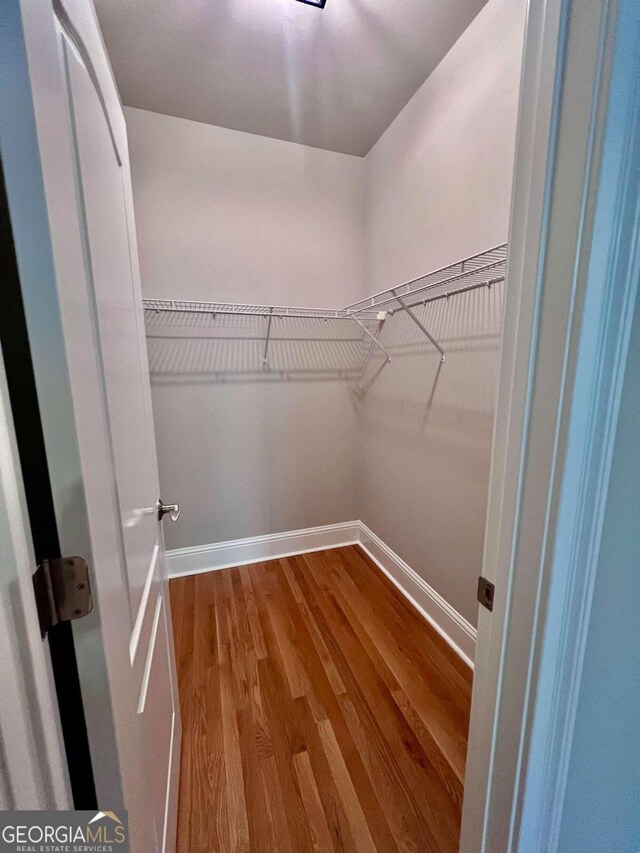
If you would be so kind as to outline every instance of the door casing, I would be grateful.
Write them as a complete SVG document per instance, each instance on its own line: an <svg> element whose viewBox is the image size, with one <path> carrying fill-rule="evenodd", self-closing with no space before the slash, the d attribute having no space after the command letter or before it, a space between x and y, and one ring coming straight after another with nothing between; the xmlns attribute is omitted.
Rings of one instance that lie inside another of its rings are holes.
<svg viewBox="0 0 640 853"><path fill-rule="evenodd" d="M493 614L480 607L461 843L462 852L556 849L587 628L632 318L639 278L640 166L640 16L636 0L543 0L530 3L526 35L509 244L510 250L500 382L493 451L483 574L497 585Z"/></svg>

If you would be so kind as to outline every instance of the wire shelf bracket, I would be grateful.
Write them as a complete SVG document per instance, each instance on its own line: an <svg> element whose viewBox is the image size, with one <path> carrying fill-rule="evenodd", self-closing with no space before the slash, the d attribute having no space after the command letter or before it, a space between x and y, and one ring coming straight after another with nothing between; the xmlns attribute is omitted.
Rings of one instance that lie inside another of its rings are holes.
<svg viewBox="0 0 640 853"><path fill-rule="evenodd" d="M446 360L445 351L430 333L412 310L411 307L406 304L402 297L397 295L394 290L392 291L402 308L416 325L423 333L435 348L437 349L441 356L441 361L443 364Z"/></svg>
<svg viewBox="0 0 640 853"><path fill-rule="evenodd" d="M385 365L391 361L391 357L388 351L380 343L378 339L383 327L386 317L386 312L379 312L378 325L375 333L371 333L361 321L357 317L352 317L355 321L362 329L365 334L371 341L364 362L361 375L363 375L371 357L374 348L377 347L386 357Z"/></svg>
<svg viewBox="0 0 640 853"><path fill-rule="evenodd" d="M268 353L273 315L273 309L271 309L268 318L267 324L267 328L264 351L263 356L263 366L268 369Z"/></svg>

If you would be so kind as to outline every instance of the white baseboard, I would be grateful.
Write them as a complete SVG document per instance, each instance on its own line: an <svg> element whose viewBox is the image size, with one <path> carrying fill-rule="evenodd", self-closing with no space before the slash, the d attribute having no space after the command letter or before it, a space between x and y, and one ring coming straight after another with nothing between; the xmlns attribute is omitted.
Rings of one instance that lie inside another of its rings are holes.
<svg viewBox="0 0 640 853"><path fill-rule="evenodd" d="M360 520L343 523L175 550L167 551L167 569L170 578L212 571L332 548L359 544L374 562L466 663L473 668L477 630L463 617L418 574Z"/></svg>
<svg viewBox="0 0 640 853"><path fill-rule="evenodd" d="M373 561L468 665L473 668L477 630L400 557L364 524L360 521L360 545Z"/></svg>
<svg viewBox="0 0 640 853"><path fill-rule="evenodd" d="M167 552L167 565L169 577L176 577L217 570L331 548L341 547L358 543L360 523L355 521L312 528L229 541L208 545L173 550Z"/></svg>

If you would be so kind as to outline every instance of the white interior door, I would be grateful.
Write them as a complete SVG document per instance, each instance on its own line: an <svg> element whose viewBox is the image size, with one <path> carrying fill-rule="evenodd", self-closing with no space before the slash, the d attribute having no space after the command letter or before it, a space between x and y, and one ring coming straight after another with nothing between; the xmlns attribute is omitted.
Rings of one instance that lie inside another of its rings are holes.
<svg viewBox="0 0 640 853"><path fill-rule="evenodd" d="M117 643L127 643L131 671L124 693L112 696L112 703L122 703L122 724L138 732L134 755L121 756L121 764L130 762L137 809L152 821L155 849L165 849L165 829L175 708L167 600L163 590L163 543L156 505L159 487L141 304L134 283L123 167L123 153L117 148L98 89L81 56L64 31L59 32L66 70L77 167L77 177L95 346L101 367L102 397L114 478L111 484L114 507L118 518L118 572L105 565L113 592L120 600ZM132 807L133 791L124 802Z"/></svg>
<svg viewBox="0 0 640 853"><path fill-rule="evenodd" d="M57 521L63 552L80 554L89 562L96 608L92 617L74 624L79 671L100 809L128 808L132 850L142 853L175 849L180 730L162 531L156 508L159 490L124 119L92 7L84 0L20 1L9 46L17 111L2 127L8 191ZM21 112L27 100L33 115Z"/></svg>

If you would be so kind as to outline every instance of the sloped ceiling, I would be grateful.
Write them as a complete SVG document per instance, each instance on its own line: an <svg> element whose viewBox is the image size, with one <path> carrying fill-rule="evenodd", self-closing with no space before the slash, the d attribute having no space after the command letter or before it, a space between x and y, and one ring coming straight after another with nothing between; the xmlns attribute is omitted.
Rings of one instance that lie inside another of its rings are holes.
<svg viewBox="0 0 640 853"><path fill-rule="evenodd" d="M292 0L96 0L98 15L124 105L355 155L365 155L480 10L487 0L328 0L323 10Z"/></svg>

